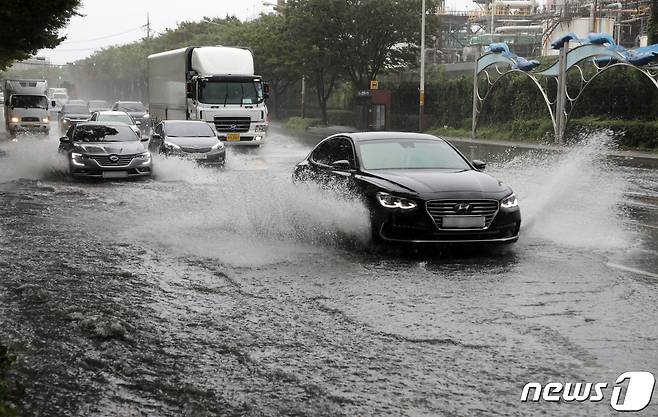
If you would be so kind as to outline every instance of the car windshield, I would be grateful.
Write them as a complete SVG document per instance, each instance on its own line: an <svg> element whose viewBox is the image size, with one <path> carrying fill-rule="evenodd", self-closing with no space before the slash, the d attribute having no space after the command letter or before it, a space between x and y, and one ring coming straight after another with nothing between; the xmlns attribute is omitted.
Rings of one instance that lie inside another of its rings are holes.
<svg viewBox="0 0 658 417"><path fill-rule="evenodd" d="M97 108L109 108L109 106L107 102L103 101L90 101L89 104L90 107Z"/></svg>
<svg viewBox="0 0 658 417"><path fill-rule="evenodd" d="M378 140L359 142L359 146L362 167L367 170L388 169L431 169L464 170L470 169L468 163L448 144L441 140L415 139L393 139L389 140Z"/></svg>
<svg viewBox="0 0 658 417"><path fill-rule="evenodd" d="M97 125L78 125L75 129L73 137L73 142L124 142L139 141L139 139L131 128L126 125L115 125L111 126Z"/></svg>
<svg viewBox="0 0 658 417"><path fill-rule="evenodd" d="M118 107L120 110L132 112L142 112L146 111L144 105L140 102L126 102L122 103L119 103Z"/></svg>
<svg viewBox="0 0 658 417"><path fill-rule="evenodd" d="M47 109L47 101L46 97L42 96L24 95L13 95L11 98L11 106L18 108L38 108Z"/></svg>
<svg viewBox="0 0 658 417"><path fill-rule="evenodd" d="M53 95L53 98L56 99L61 100L66 99L69 97L65 94L61 93L57 93Z"/></svg>
<svg viewBox="0 0 658 417"><path fill-rule="evenodd" d="M242 105L257 104L263 101L263 96L262 85L260 82L250 81L243 82L237 81L201 81L199 88L199 101L203 103L212 104L238 104Z"/></svg>
<svg viewBox="0 0 658 417"><path fill-rule="evenodd" d="M166 135L170 137L212 137L216 136L211 127L205 122L199 123L167 123L165 129Z"/></svg>
<svg viewBox="0 0 658 417"><path fill-rule="evenodd" d="M75 114L82 114L89 113L89 109L84 105L74 105L68 104L63 106L62 111L62 112L66 113Z"/></svg>
<svg viewBox="0 0 658 417"><path fill-rule="evenodd" d="M134 123L133 119L127 114L99 114L96 119L98 121L104 121L119 122L124 123L129 125L133 125Z"/></svg>

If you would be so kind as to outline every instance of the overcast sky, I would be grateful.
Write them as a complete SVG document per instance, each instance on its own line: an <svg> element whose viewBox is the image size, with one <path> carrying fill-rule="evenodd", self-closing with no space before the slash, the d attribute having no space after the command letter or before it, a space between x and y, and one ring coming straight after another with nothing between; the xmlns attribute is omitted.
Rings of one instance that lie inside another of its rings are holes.
<svg viewBox="0 0 658 417"><path fill-rule="evenodd" d="M96 50L112 45L129 43L145 36L145 29L141 26L145 25L147 13L149 13L152 31L159 32L176 26L178 22L201 20L204 16L213 17L224 17L231 14L242 20L248 20L256 17L262 12L272 12L272 7L266 4L275 4L277 0L186 0L180 1L158 0L83 0L82 16L72 18L67 28L61 31L67 36L67 40L54 50L41 50L38 55L48 57L53 64L63 64L89 56ZM465 9L471 0L446 0L448 9Z"/></svg>

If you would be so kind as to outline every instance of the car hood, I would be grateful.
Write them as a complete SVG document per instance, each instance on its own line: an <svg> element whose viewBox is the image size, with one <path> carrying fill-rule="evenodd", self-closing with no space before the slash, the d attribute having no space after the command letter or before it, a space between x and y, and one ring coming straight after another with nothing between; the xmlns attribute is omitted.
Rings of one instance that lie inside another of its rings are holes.
<svg viewBox="0 0 658 417"><path fill-rule="evenodd" d="M139 141L132 141L130 142L105 142L83 143L75 143L75 151L93 155L106 155L113 154L122 155L137 154L145 151L144 145Z"/></svg>
<svg viewBox="0 0 658 417"><path fill-rule="evenodd" d="M143 118L146 114L146 112L139 112L127 111L125 112L131 116L131 117L138 118Z"/></svg>
<svg viewBox="0 0 658 417"><path fill-rule="evenodd" d="M218 143L219 139L214 136L212 137L166 137L166 141L177 145L181 147L190 148L207 148L212 146Z"/></svg>
<svg viewBox="0 0 658 417"><path fill-rule="evenodd" d="M457 171L435 170L379 170L366 172L368 178L363 178L380 187L396 192L403 192L429 198L447 197L446 194L451 194L456 198L461 197L484 198L489 197L502 198L511 193L511 189L494 177L476 170Z"/></svg>
<svg viewBox="0 0 658 417"><path fill-rule="evenodd" d="M70 113L66 113L61 117L65 118L74 119L85 119L85 120L91 117L91 115L89 114L82 114Z"/></svg>

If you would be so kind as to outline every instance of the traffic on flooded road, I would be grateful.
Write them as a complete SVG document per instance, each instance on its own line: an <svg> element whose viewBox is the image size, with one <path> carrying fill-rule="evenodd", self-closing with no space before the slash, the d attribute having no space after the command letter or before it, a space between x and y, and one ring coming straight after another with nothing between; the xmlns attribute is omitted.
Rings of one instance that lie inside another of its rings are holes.
<svg viewBox="0 0 658 417"><path fill-rule="evenodd" d="M284 0L162 1L23 0L3 3L0 34L0 417L97 417L562 416L657 416L658 332L658 5L649 0L542 2L526 0Z"/></svg>

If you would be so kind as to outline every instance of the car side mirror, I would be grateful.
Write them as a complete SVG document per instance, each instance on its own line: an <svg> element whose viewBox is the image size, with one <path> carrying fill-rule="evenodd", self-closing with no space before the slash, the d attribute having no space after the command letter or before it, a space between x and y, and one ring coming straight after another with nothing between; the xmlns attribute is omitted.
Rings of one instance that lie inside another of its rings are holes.
<svg viewBox="0 0 658 417"><path fill-rule="evenodd" d="M153 133L152 135L152 139L154 139L158 140L162 139L161 135L157 133Z"/></svg>
<svg viewBox="0 0 658 417"><path fill-rule="evenodd" d="M149 140L149 138L145 136L141 137L140 136L140 141L143 142L148 142Z"/></svg>
<svg viewBox="0 0 658 417"><path fill-rule="evenodd" d="M71 142L71 141L68 137L64 136L59 139L60 143L65 144L70 144Z"/></svg>
<svg viewBox="0 0 658 417"><path fill-rule="evenodd" d="M57 104L55 100L52 100L51 103L51 104L54 108Z"/></svg>
<svg viewBox="0 0 658 417"><path fill-rule="evenodd" d="M472 164L476 170L484 170L486 167L486 162L479 160L474 160L473 159Z"/></svg>
<svg viewBox="0 0 658 417"><path fill-rule="evenodd" d="M263 95L264 99L268 99L270 95L270 85L268 82L264 82L263 85Z"/></svg>
<svg viewBox="0 0 658 417"><path fill-rule="evenodd" d="M345 160L338 160L331 163L331 167L337 170L344 171L348 171L352 169L352 165L349 161Z"/></svg>
<svg viewBox="0 0 658 417"><path fill-rule="evenodd" d="M136 121L135 124L137 126L141 126L141 121Z"/></svg>

